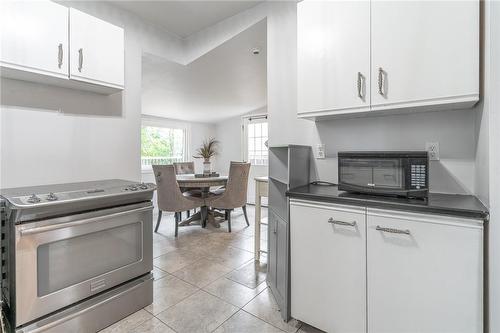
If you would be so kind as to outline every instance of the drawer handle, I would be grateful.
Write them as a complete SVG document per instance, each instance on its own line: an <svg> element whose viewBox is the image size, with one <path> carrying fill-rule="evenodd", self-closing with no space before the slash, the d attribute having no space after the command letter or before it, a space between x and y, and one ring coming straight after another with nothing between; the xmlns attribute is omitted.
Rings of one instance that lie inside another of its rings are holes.
<svg viewBox="0 0 500 333"><path fill-rule="evenodd" d="M384 232L400 234L403 234L410 235L410 230L406 229L407 230L396 229L392 228L382 227L378 225L376 226L376 230Z"/></svg>
<svg viewBox="0 0 500 333"><path fill-rule="evenodd" d="M351 222L347 222L338 220L334 220L333 218L329 218L328 221L328 223L340 225L346 226L350 226L355 227L357 223L356 222L356 221Z"/></svg>

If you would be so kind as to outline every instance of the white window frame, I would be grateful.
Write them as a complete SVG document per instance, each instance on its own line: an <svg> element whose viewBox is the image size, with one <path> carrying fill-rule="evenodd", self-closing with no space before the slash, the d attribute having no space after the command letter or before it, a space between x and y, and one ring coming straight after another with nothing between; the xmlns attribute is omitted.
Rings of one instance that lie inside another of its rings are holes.
<svg viewBox="0 0 500 333"><path fill-rule="evenodd" d="M141 131L143 126L154 127L160 127L174 129L180 129L184 131L184 148L183 154L186 161L190 160L190 146L191 130L189 125L184 123L169 119L160 117L146 116L142 116L141 121ZM141 171L144 173L152 173L152 167L148 166L144 167L141 162ZM140 159L142 159L142 155L141 153ZM142 146L142 140L141 143Z"/></svg>
<svg viewBox="0 0 500 333"><path fill-rule="evenodd" d="M243 116L241 124L242 132L241 138L242 154L242 160L247 162L249 161L248 150L248 125L252 122L260 123L264 122L268 123L268 138L269 136L269 123L267 114L254 114L256 115ZM269 158L266 164L258 164L254 166L258 166L267 167L269 163Z"/></svg>

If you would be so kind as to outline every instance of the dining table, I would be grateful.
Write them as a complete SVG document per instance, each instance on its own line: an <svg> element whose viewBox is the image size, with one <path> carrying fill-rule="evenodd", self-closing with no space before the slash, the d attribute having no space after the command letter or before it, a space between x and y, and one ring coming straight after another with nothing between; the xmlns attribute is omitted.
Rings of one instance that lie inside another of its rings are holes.
<svg viewBox="0 0 500 333"><path fill-rule="evenodd" d="M207 198L210 194L210 189L213 187L217 187L226 186L229 177L215 174L204 176L192 174L180 174L176 176L179 187L186 189L201 189L201 198ZM179 223L179 226L185 226L195 222L196 221L200 221L201 226L205 228L207 220L212 217L211 221L215 227L219 227L219 224L215 221L214 217L224 217L225 215L210 209L206 206L201 206L200 211L192 215L188 218Z"/></svg>

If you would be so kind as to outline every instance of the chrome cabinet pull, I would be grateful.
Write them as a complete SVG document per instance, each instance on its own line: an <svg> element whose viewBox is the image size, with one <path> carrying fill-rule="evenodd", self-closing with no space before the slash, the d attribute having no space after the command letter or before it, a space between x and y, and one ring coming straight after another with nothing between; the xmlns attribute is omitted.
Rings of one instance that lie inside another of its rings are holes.
<svg viewBox="0 0 500 333"><path fill-rule="evenodd" d="M364 100L363 87L364 89L365 78L361 72L358 72L357 83L358 97L363 100Z"/></svg>
<svg viewBox="0 0 500 333"><path fill-rule="evenodd" d="M61 42L58 46L58 68L61 68L63 63L63 45Z"/></svg>
<svg viewBox="0 0 500 333"><path fill-rule="evenodd" d="M376 226L376 230L384 232L399 234L403 234L410 235L410 230L406 229L407 230L396 229L392 228L382 227L378 225Z"/></svg>
<svg viewBox="0 0 500 333"><path fill-rule="evenodd" d="M384 87L385 72L384 71L381 67L379 67L378 72L378 91L381 96L385 96Z"/></svg>
<svg viewBox="0 0 500 333"><path fill-rule="evenodd" d="M81 72L83 67L83 48L81 48L78 50L79 54L79 62L78 71Z"/></svg>
<svg viewBox="0 0 500 333"><path fill-rule="evenodd" d="M329 218L328 221L328 223L340 225L347 226L351 226L353 227L357 225L356 221L351 222L347 222L338 220L334 220L333 218Z"/></svg>

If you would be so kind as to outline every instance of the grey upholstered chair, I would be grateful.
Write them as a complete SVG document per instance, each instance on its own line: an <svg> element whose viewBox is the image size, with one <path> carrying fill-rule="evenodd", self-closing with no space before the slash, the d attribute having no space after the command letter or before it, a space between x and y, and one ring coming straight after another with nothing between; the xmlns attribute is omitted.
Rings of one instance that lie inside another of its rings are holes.
<svg viewBox="0 0 500 333"><path fill-rule="evenodd" d="M175 170L175 172L177 175L182 174L194 174L195 172L194 162L176 162L178 163L173 163Z"/></svg>
<svg viewBox="0 0 500 333"><path fill-rule="evenodd" d="M205 204L213 208L225 211L228 224L228 231L231 232L231 212L233 209L241 207L243 210L247 226L249 226L248 216L246 211L247 193L248 180L250 167L250 163L231 162L230 167L228 181L225 188L211 193L213 194L205 199Z"/></svg>
<svg viewBox="0 0 500 333"><path fill-rule="evenodd" d="M189 174L193 174L195 173L195 169L194 162L177 162L173 163L176 175ZM186 193L184 192L193 191L190 195L198 195L199 189L187 188L180 187L181 191L181 192ZM187 217L190 217L190 210L186 211ZM180 213L181 215L181 220L182 218L182 213ZM196 212L196 209L193 210Z"/></svg>
<svg viewBox="0 0 500 333"><path fill-rule="evenodd" d="M181 219L180 212L200 207L204 205L204 199L189 194L187 195L182 193L177 182L175 170L173 165L153 165L153 169L157 186L157 203L159 211L157 223L154 231L157 232L159 227L163 211L174 212L175 214L175 237L178 237L178 225Z"/></svg>

